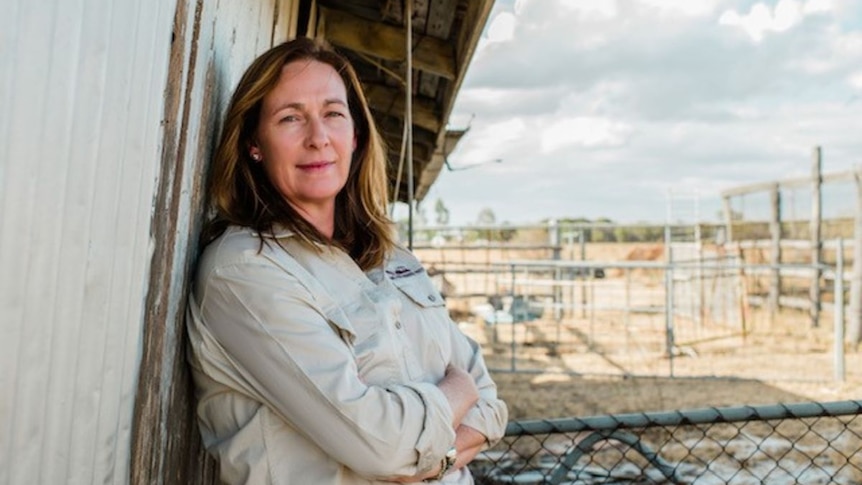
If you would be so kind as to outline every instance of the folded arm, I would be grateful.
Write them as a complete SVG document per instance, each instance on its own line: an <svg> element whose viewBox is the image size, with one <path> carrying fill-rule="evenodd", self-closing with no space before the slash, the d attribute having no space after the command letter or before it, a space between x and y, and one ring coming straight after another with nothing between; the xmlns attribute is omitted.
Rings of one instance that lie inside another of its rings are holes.
<svg viewBox="0 0 862 485"><path fill-rule="evenodd" d="M279 268L264 263L251 268L246 265L222 268L212 273L201 290L200 314L207 327L229 354L242 377L242 385L333 458L361 475L378 478L432 473L447 446L455 440L453 409L464 416L473 405L431 383L403 383L384 386L368 385L360 379L353 354L315 302L314 297L298 280Z"/></svg>

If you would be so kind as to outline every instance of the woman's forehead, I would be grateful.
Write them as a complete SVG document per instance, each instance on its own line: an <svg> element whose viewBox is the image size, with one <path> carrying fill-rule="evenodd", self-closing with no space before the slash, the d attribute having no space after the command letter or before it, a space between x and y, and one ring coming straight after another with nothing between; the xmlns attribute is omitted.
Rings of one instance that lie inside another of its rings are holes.
<svg viewBox="0 0 862 485"><path fill-rule="evenodd" d="M277 93L279 97L290 96L319 96L328 97L337 96L345 101L347 91L345 82L333 66L316 60L304 59L288 63L283 66L277 83L269 94Z"/></svg>

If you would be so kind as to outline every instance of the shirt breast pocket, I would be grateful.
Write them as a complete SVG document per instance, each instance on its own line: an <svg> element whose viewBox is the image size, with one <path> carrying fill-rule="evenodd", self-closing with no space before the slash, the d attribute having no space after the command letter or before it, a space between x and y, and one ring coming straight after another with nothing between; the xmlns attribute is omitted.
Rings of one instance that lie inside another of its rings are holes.
<svg viewBox="0 0 862 485"><path fill-rule="evenodd" d="M414 303L423 308L432 308L445 307L446 303L445 301L430 279L424 273L416 274L405 277L395 278L392 280L394 285Z"/></svg>

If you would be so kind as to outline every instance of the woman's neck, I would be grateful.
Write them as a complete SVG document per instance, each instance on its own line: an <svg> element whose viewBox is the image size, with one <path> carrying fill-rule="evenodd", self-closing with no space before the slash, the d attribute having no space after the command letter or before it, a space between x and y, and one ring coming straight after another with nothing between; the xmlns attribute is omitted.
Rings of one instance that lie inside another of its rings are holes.
<svg viewBox="0 0 862 485"><path fill-rule="evenodd" d="M332 239L334 232L334 202L331 206L327 207L311 206L313 207L304 207L293 205L301 217L302 217L316 229L321 234L328 239Z"/></svg>

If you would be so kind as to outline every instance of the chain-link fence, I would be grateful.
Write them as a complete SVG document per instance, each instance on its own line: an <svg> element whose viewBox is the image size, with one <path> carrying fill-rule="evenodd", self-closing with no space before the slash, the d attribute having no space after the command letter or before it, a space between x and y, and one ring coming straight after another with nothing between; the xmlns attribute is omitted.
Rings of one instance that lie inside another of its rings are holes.
<svg viewBox="0 0 862 485"><path fill-rule="evenodd" d="M578 418L510 422L504 439L493 448L482 453L470 466L478 485L521 484L777 484L862 484L862 401L848 401L700 409L674 412L621 414Z"/></svg>

